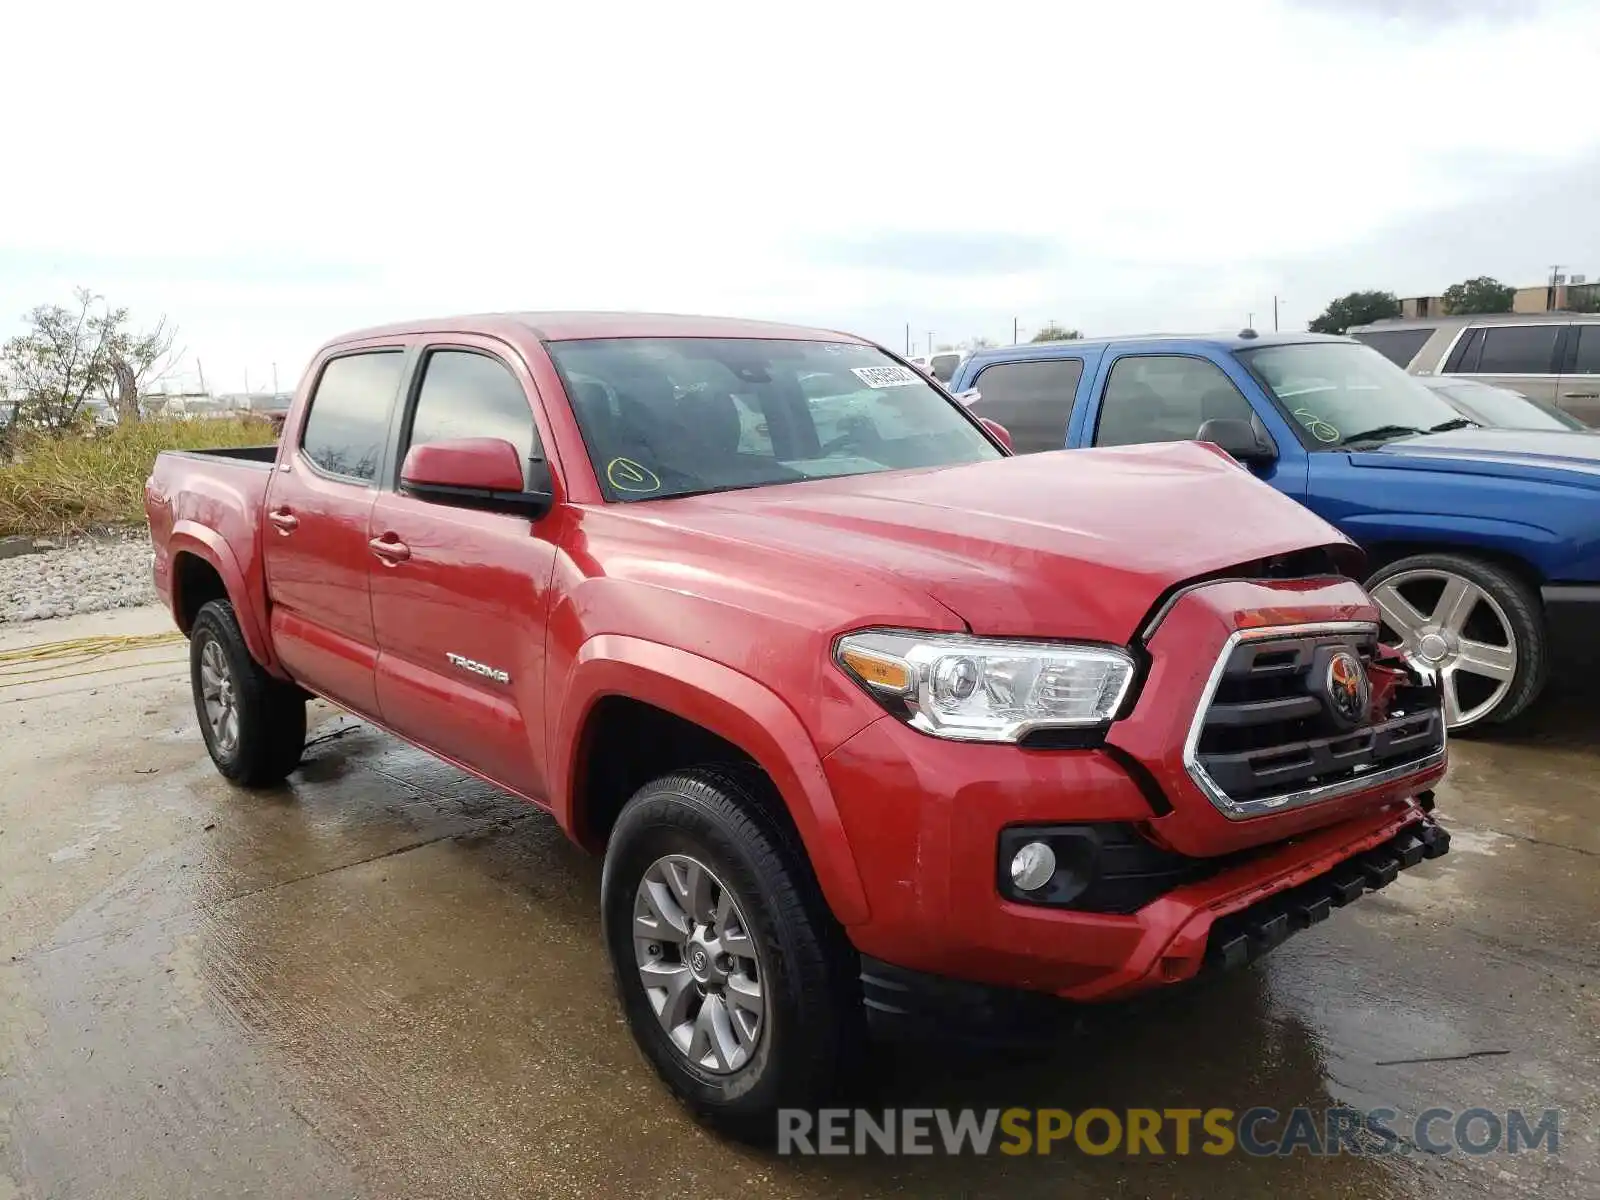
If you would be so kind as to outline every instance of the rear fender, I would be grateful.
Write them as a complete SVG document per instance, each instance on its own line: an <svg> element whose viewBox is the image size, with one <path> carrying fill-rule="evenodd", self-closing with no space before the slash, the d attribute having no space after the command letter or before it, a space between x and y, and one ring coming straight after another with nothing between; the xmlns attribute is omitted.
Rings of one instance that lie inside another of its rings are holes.
<svg viewBox="0 0 1600 1200"><path fill-rule="evenodd" d="M283 676L263 622L265 611L265 595L258 589L252 589L247 583L247 576L228 542L216 531L196 521L179 519L174 525L167 542L172 582L171 605L174 619L182 627L183 598L181 594L181 573L178 568L179 555L191 554L208 563L220 576L234 609L235 616L252 657L274 674Z"/></svg>
<svg viewBox="0 0 1600 1200"><path fill-rule="evenodd" d="M728 667L674 647L621 635L599 635L584 643L569 674L552 745L572 747L551 790L558 820L569 832L577 829L575 806L583 728L596 702L613 694L647 703L706 729L743 750L765 771L782 797L798 831L821 888L835 916L845 925L864 923L870 912L847 836L814 745L794 711L770 689Z"/></svg>

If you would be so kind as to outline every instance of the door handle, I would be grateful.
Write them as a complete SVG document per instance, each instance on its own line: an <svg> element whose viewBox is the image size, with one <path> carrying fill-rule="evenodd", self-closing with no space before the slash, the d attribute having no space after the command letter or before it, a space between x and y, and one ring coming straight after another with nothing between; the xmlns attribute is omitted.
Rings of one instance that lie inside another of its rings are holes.
<svg viewBox="0 0 1600 1200"><path fill-rule="evenodd" d="M373 554L389 566L394 566L410 558L411 553L408 546L389 535L369 540L369 546Z"/></svg>
<svg viewBox="0 0 1600 1200"><path fill-rule="evenodd" d="M1566 392L1562 394L1564 399L1600 399L1600 392Z"/></svg>
<svg viewBox="0 0 1600 1200"><path fill-rule="evenodd" d="M298 518L287 509L278 509L269 512L268 519L278 530L283 535L287 535L295 531L299 524Z"/></svg>

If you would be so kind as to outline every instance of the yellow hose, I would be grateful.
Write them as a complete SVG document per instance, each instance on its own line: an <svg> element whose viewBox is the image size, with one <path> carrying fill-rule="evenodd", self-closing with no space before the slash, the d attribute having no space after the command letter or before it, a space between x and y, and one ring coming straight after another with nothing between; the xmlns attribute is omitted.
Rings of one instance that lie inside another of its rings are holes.
<svg viewBox="0 0 1600 1200"><path fill-rule="evenodd" d="M81 669L106 657L183 641L185 636L176 630L154 634L95 636L0 650L0 689L93 675L109 670L119 670L133 667L186 662L187 658L149 660Z"/></svg>

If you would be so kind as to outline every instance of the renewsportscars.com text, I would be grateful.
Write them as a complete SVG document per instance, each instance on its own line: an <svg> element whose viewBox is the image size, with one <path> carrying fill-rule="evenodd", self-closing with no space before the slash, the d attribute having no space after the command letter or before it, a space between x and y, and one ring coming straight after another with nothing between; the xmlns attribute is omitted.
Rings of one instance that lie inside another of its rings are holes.
<svg viewBox="0 0 1600 1200"><path fill-rule="evenodd" d="M1559 1151L1560 1111L1431 1108L1404 1120L1395 1109L1309 1108L1278 1109L1259 1106L1248 1108L1085 1109L1077 1112L1057 1108L953 1109L948 1108L779 1110L777 1121L777 1152L792 1155L1045 1155L1055 1153L1143 1156L1295 1156L1521 1153L1538 1149L1551 1156Z"/></svg>

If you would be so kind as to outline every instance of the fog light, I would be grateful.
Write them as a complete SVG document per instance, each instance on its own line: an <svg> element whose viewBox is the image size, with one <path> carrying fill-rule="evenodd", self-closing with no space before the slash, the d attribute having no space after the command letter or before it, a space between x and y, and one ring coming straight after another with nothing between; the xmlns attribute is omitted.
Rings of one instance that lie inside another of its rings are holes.
<svg viewBox="0 0 1600 1200"><path fill-rule="evenodd" d="M1029 892L1037 890L1049 882L1056 869L1056 857L1050 846L1042 842L1029 842L1019 849L1011 861L1010 872L1013 883L1020 890Z"/></svg>

